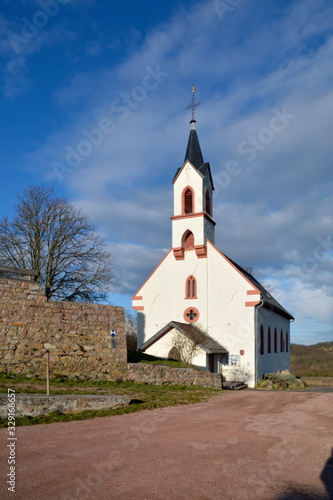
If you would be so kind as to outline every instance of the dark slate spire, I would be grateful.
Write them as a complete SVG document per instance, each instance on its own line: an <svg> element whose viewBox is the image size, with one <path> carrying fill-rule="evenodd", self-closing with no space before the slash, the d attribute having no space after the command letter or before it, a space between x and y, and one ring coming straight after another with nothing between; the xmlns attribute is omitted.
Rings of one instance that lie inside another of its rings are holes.
<svg viewBox="0 0 333 500"><path fill-rule="evenodd" d="M185 162L187 160L191 162L194 167L198 169L204 162L196 130L195 125L196 121L194 117L194 112L196 108L202 103L200 102L196 102L195 97L195 90L196 90L194 86L192 86L192 100L190 105L186 109L192 109L192 118L190 122L191 128L187 148L185 156Z"/></svg>
<svg viewBox="0 0 333 500"><path fill-rule="evenodd" d="M195 120L191 120L191 128L187 148L184 161L189 160L194 167L198 169L204 162L199 142L197 134L195 127Z"/></svg>

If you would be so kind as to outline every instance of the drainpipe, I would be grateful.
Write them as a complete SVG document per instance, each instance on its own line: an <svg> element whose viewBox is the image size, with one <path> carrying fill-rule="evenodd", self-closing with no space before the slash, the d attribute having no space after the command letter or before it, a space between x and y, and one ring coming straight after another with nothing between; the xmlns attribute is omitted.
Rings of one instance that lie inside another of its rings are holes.
<svg viewBox="0 0 333 500"><path fill-rule="evenodd" d="M260 303L256 306L255 307L255 385L257 382L257 378L259 362L259 358L258 354L259 350L259 334L260 336L259 329L259 310L264 304L264 302L262 298L261 299Z"/></svg>

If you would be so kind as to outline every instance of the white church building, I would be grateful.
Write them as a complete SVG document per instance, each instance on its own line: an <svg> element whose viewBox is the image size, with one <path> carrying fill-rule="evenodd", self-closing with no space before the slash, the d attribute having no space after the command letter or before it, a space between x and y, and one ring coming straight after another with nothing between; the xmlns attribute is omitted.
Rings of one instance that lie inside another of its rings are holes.
<svg viewBox="0 0 333 500"><path fill-rule="evenodd" d="M195 126L194 111L196 106L193 92L191 126L184 164L177 171L173 179L174 199L172 222L172 247L163 259L133 297L132 303L138 314L138 348L145 353L165 358L174 358L173 338L176 331L199 344L192 363L200 368L222 374L224 381L244 381L251 388L266 373L273 373L279 370L290 369L290 323L294 318L250 273L228 257L215 246L215 222L213 216L213 197L214 187L209 163L204 162Z"/></svg>

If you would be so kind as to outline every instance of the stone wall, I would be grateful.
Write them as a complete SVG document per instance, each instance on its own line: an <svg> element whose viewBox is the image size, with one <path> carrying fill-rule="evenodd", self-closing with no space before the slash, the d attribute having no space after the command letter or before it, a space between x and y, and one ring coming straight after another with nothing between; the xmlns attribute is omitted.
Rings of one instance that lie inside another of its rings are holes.
<svg viewBox="0 0 333 500"><path fill-rule="evenodd" d="M123 376L124 381L153 384L156 385L169 384L192 385L220 389L222 388L222 375L201 370L182 368L172 368L164 366L140 363L128 363L128 370Z"/></svg>
<svg viewBox="0 0 333 500"><path fill-rule="evenodd" d="M62 375L90 379L116 380L122 378L122 373L127 369L127 356L124 311L122 307L93 304L47 301L39 284L20 280L11 280L0 278L0 371L10 373L23 373L45 377L45 352L50 351L50 376ZM116 330L116 347L111 348L111 329Z"/></svg>
<svg viewBox="0 0 333 500"><path fill-rule="evenodd" d="M42 394L15 394L15 417L29 416L34 417L41 415L47 415L52 412L56 411L62 413L71 413L82 412L86 410L106 410L119 407L126 406L130 403L130 397L123 395L105 395L101 396L87 395L53 395L49 396ZM8 414L8 398L7 393L0 395L0 418L7 418ZM10 397L13 398L12 392Z"/></svg>

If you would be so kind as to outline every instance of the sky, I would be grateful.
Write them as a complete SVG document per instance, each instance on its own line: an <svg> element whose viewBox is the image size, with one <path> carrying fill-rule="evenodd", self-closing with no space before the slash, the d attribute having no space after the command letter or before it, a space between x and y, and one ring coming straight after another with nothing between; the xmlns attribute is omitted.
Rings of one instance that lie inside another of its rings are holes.
<svg viewBox="0 0 333 500"><path fill-rule="evenodd" d="M1 183L0 216L12 216L18 193L29 185L53 185L57 195L64 197L88 214L115 257L119 286L110 300L114 304L131 307L131 298L171 247L171 221L173 202L172 180L177 169L183 164L190 127L190 112L183 109L190 104L192 83L196 86L196 98L203 103L196 109L197 131L204 159L210 163L215 186L214 198L215 244L223 253L253 273L295 318L291 328L291 342L307 344L333 340L333 139L333 4L328 0L274 0L144 1L110 2L106 0L0 0L0 155Z"/></svg>

